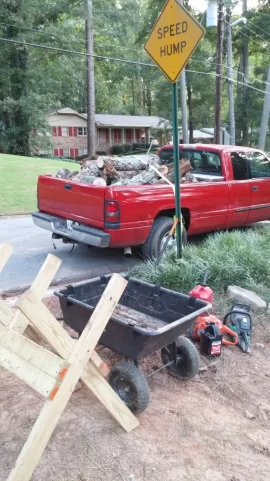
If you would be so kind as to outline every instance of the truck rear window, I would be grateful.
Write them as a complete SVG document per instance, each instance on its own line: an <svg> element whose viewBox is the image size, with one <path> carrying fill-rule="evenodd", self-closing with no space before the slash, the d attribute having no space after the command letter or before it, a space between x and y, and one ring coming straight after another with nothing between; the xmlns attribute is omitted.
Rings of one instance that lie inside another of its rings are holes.
<svg viewBox="0 0 270 481"><path fill-rule="evenodd" d="M221 160L219 154L215 152L204 150L179 149L180 160L185 159L189 160L194 172L199 172L199 173L215 175L221 176L222 174ZM160 152L159 156L162 164L172 163L174 161L173 150L174 149L166 148Z"/></svg>

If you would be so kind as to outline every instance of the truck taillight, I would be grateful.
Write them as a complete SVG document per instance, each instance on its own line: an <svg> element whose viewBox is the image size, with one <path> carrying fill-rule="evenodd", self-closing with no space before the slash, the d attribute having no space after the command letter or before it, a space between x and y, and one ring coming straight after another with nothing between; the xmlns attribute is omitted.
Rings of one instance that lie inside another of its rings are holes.
<svg viewBox="0 0 270 481"><path fill-rule="evenodd" d="M120 210L119 205L117 201L105 200L105 228L119 228L120 226Z"/></svg>
<svg viewBox="0 0 270 481"><path fill-rule="evenodd" d="M39 211L39 186L37 183L37 208Z"/></svg>

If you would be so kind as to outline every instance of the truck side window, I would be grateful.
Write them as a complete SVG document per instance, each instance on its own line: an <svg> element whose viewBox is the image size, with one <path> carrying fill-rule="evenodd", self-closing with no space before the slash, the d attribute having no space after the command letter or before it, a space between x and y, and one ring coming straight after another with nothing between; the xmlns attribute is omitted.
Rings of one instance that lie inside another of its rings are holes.
<svg viewBox="0 0 270 481"><path fill-rule="evenodd" d="M247 158L250 167L251 177L252 179L261 178L270 178L270 162L264 155L259 152L252 152L248 153Z"/></svg>
<svg viewBox="0 0 270 481"><path fill-rule="evenodd" d="M234 152L230 154L231 158L234 177L235 180L245 180L249 178L247 161L246 157L244 153L240 153Z"/></svg>

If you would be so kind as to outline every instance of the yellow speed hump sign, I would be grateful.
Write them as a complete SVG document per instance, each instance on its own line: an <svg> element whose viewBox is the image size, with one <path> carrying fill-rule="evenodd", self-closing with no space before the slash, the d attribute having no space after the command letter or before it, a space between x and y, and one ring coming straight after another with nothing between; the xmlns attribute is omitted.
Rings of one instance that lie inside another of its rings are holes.
<svg viewBox="0 0 270 481"><path fill-rule="evenodd" d="M176 82L178 77L193 53L205 32L203 27L189 13L177 0L167 0L165 5L153 28L151 33L144 47L146 51L157 65L158 65L167 77L172 83Z"/></svg>

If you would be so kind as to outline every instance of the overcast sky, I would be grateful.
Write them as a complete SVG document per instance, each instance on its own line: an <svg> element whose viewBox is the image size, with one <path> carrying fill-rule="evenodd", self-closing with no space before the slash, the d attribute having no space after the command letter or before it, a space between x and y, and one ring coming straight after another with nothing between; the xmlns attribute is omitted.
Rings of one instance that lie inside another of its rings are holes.
<svg viewBox="0 0 270 481"><path fill-rule="evenodd" d="M208 1L206 0L191 0L190 2L193 7L198 10L203 12L207 9L208 3ZM258 0L248 0L248 9L250 9L255 8L258 4ZM234 8L234 13L237 14L241 14L242 10L242 2L238 1L239 5Z"/></svg>

